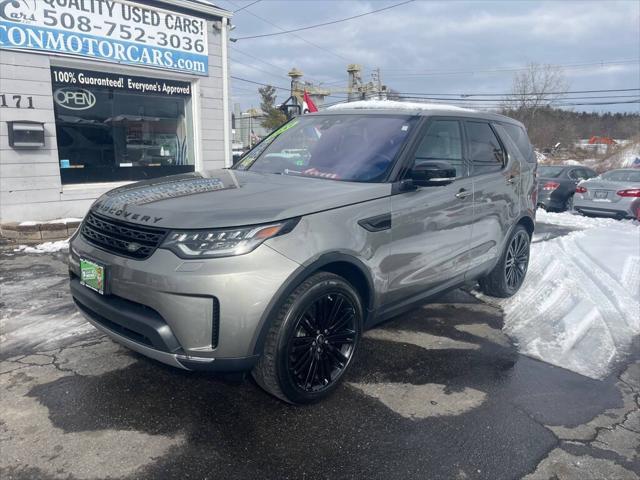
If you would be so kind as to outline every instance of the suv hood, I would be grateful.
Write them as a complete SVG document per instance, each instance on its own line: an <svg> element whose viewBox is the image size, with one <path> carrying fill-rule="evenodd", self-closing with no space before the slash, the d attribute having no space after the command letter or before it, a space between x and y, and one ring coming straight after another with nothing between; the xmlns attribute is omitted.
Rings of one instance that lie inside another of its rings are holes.
<svg viewBox="0 0 640 480"><path fill-rule="evenodd" d="M143 225L177 229L194 229L231 227L272 222L375 199L391 195L390 184L347 182L309 177L263 174L237 170L212 170L149 180L114 189L100 197L90 209L96 213L113 218Z"/></svg>

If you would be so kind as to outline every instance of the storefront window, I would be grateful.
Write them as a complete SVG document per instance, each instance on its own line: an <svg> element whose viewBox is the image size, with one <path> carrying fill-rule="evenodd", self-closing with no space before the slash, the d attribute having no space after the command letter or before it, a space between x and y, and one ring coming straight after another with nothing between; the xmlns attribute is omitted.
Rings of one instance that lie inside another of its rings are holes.
<svg viewBox="0 0 640 480"><path fill-rule="evenodd" d="M130 180L137 180L193 171L194 167L192 120L191 115L191 87L189 83L61 68L52 68L54 106L62 184Z"/></svg>

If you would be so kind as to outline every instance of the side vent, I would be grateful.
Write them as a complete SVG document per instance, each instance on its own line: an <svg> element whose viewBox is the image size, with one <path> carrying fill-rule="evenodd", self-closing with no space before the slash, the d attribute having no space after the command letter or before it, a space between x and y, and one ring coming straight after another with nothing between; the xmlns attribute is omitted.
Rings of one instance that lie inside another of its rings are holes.
<svg viewBox="0 0 640 480"><path fill-rule="evenodd" d="M384 214L364 219L358 221L358 224L362 227L371 232L377 232L387 230L391 228L391 214L389 213Z"/></svg>
<svg viewBox="0 0 640 480"><path fill-rule="evenodd" d="M219 340L219 332L220 314L220 310L218 298L213 297L212 319L211 342L212 349L217 348Z"/></svg>

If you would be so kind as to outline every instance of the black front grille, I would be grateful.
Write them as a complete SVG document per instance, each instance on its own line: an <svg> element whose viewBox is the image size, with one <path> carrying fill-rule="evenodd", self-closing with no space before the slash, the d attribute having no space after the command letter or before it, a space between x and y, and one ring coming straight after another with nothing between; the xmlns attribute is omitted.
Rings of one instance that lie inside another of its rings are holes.
<svg viewBox="0 0 640 480"><path fill-rule="evenodd" d="M163 240L167 232L166 230L139 226L135 224L120 221L105 217L89 212L82 225L82 235L85 240L102 249L120 255L138 259L146 259L153 253Z"/></svg>

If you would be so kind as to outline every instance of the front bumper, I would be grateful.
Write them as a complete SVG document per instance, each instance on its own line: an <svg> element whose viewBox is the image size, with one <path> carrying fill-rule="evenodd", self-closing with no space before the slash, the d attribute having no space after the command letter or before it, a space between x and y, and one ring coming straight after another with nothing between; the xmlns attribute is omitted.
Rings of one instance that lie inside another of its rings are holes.
<svg viewBox="0 0 640 480"><path fill-rule="evenodd" d="M537 199L537 204L542 206L548 210L564 210L566 206L566 199L556 191L550 191L539 189Z"/></svg>
<svg viewBox="0 0 640 480"><path fill-rule="evenodd" d="M248 254L235 257L195 260L183 260L166 250L158 249L147 260L136 260L115 255L93 246L78 235L71 241L69 259L71 293L79 309L92 324L115 340L142 354L176 367L192 370L203 369L222 371L237 371L250 369L257 359L255 352L256 343L268 305L280 286L295 272L299 265L265 245ZM79 258L85 258L104 264L106 268L106 295L98 294L79 284Z"/></svg>

